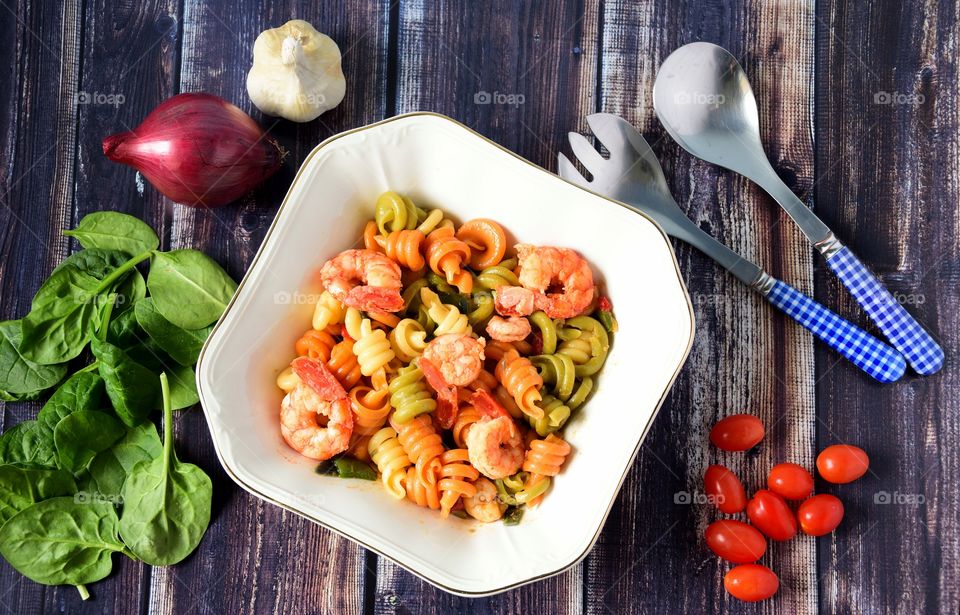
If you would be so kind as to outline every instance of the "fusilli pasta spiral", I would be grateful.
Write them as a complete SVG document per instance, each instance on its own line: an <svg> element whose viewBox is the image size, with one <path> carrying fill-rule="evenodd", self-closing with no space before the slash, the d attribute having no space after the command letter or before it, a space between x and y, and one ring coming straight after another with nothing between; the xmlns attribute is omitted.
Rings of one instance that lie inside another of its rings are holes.
<svg viewBox="0 0 960 615"><path fill-rule="evenodd" d="M535 404L541 400L540 390L543 385L543 380L528 358L520 357L515 349L511 349L504 354L497 364L496 371L496 376L504 387L513 397L517 405L523 413L538 419L543 416L543 411Z"/></svg>
<svg viewBox="0 0 960 615"><path fill-rule="evenodd" d="M424 381L423 373L417 365L412 364L401 368L389 382L390 404L395 410L392 420L398 423L407 423L419 415L430 413L436 409L437 404L427 387Z"/></svg>
<svg viewBox="0 0 960 615"><path fill-rule="evenodd" d="M381 481L388 493L396 499L403 499L406 494L404 484L406 477L406 470L412 463L401 445L396 431L390 427L384 427L375 433L371 438L368 444L369 455L376 465L381 475Z"/></svg>

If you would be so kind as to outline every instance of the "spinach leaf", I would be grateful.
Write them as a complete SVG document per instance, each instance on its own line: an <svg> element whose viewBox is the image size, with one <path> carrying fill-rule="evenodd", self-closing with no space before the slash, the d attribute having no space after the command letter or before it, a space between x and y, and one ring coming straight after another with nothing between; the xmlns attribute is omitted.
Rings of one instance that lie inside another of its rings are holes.
<svg viewBox="0 0 960 615"><path fill-rule="evenodd" d="M72 497L54 497L37 503L16 514L0 528L0 553L20 573L39 583L77 585L94 582L106 577L112 569L112 553L126 551L118 536L118 520L114 505L103 502L79 503Z"/></svg>
<svg viewBox="0 0 960 615"><path fill-rule="evenodd" d="M75 229L63 231L64 235L76 238L84 248L101 248L120 251L132 256L150 250L155 250L159 245L159 239L151 227L136 217L117 212L94 212L83 217Z"/></svg>
<svg viewBox="0 0 960 615"><path fill-rule="evenodd" d="M95 411L77 411L63 418L57 425L54 431L54 440L59 466L76 474L86 468L96 455L110 447L126 433L122 424L107 414Z"/></svg>
<svg viewBox="0 0 960 615"><path fill-rule="evenodd" d="M173 416L167 379L165 374L160 377L163 400L164 448L162 456L149 462L140 462L135 466L123 485L122 494L124 505L119 525L120 534L124 541L139 558L152 565L172 565L186 558L198 545L209 523L212 497L212 484L210 478L197 466L180 462L176 456L173 444Z"/></svg>
<svg viewBox="0 0 960 615"><path fill-rule="evenodd" d="M192 406L199 402L199 397L196 385L196 376L193 368L188 366L180 366L178 365L173 367L170 373L170 402L173 409L176 410L187 408Z"/></svg>
<svg viewBox="0 0 960 615"><path fill-rule="evenodd" d="M82 250L70 255L53 270L48 280L63 270L69 268L75 268L98 279L103 279L125 263L129 257L123 253L115 250L92 249L88 250Z"/></svg>
<svg viewBox="0 0 960 615"><path fill-rule="evenodd" d="M42 364L62 363L76 357L83 349L97 327L105 294L114 289L136 264L150 257L150 252L144 252L114 267L120 253L107 250L84 250L73 255L56 268L34 297L31 310L22 321L22 337L19 351L29 360Z"/></svg>
<svg viewBox="0 0 960 615"><path fill-rule="evenodd" d="M10 402L27 401L32 401L38 399L44 391L38 391L22 394L16 394L8 392L9 391L0 390L0 401Z"/></svg>
<svg viewBox="0 0 960 615"><path fill-rule="evenodd" d="M147 337L145 333L140 327L136 320L135 310L127 310L112 317L108 326L107 341L116 346L126 351L135 346L143 339Z"/></svg>
<svg viewBox="0 0 960 615"><path fill-rule="evenodd" d="M58 271L43 285L34 298L32 309L22 321L22 337L19 349L24 358L40 364L53 364L66 362L80 354L95 329L98 315L99 293L100 280L74 267L67 267Z"/></svg>
<svg viewBox="0 0 960 615"><path fill-rule="evenodd" d="M135 426L147 417L154 404L159 392L155 376L150 370L132 359L122 350L109 342L93 339L91 343L91 351L97 359L98 370L105 384L106 392L117 415L126 426Z"/></svg>
<svg viewBox="0 0 960 615"><path fill-rule="evenodd" d="M168 321L184 329L199 329L212 323L220 317L236 290L237 285L215 261L201 252L194 250L176 250L169 252L155 252L147 281L148 287L157 309Z"/></svg>
<svg viewBox="0 0 960 615"><path fill-rule="evenodd" d="M135 307L135 312L138 324L170 357L183 366L191 366L196 364L201 349L203 345L213 328L212 324L201 329L189 330L179 327L163 317L157 309L152 298L147 298L138 302Z"/></svg>
<svg viewBox="0 0 960 615"><path fill-rule="evenodd" d="M136 269L132 269L130 273L123 280L114 290L117 295L114 311L114 316L127 312L138 302L146 297L146 283L142 274Z"/></svg>
<svg viewBox="0 0 960 615"><path fill-rule="evenodd" d="M48 469L24 468L11 465L0 465L0 526L16 514L37 502L58 496L71 495L76 492L76 484L72 475L64 470Z"/></svg>
<svg viewBox="0 0 960 615"><path fill-rule="evenodd" d="M0 463L17 465L23 467L39 467L56 468L56 460L53 442L52 433L36 420L28 420L17 425L0 435Z"/></svg>
<svg viewBox="0 0 960 615"><path fill-rule="evenodd" d="M97 373L89 372L77 372L62 384L52 395L40 411L36 421L52 435L58 423L69 414L80 411L91 411L99 409L103 393L103 381Z"/></svg>
<svg viewBox="0 0 960 615"><path fill-rule="evenodd" d="M163 452L163 445L153 423L148 421L127 430L125 435L109 448L99 453L88 466L92 486L101 496L109 498L120 496L123 484L127 476L136 464L142 461L149 461L161 456Z"/></svg>
<svg viewBox="0 0 960 615"><path fill-rule="evenodd" d="M27 395L40 392L57 384L66 374L66 365L41 365L33 362L23 357L19 350L21 339L21 323L17 321L0 322L0 389L12 396Z"/></svg>

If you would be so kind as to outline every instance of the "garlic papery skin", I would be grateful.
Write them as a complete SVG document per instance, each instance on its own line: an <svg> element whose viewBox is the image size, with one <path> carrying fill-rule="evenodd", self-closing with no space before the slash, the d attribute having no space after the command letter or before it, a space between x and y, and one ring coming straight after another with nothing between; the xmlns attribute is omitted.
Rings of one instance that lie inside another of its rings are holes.
<svg viewBox="0 0 960 615"><path fill-rule="evenodd" d="M344 97L346 84L341 65L341 54L338 46L330 37L317 31L310 23L302 20L291 20L282 26L264 31L256 39L253 50L253 64L247 78L247 91L253 103L265 114L284 118L296 122L308 122L338 105Z"/></svg>

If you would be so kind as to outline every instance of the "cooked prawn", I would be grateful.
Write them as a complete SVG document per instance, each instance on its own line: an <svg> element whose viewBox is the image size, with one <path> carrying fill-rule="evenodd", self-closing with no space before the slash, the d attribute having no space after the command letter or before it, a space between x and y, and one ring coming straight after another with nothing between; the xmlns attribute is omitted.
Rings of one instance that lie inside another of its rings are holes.
<svg viewBox="0 0 960 615"><path fill-rule="evenodd" d="M505 342L513 342L525 339L531 332L531 326L529 321L525 318L517 316L511 316L507 318L503 318L499 316L493 316L489 321L486 328L487 334L494 340Z"/></svg>
<svg viewBox="0 0 960 615"><path fill-rule="evenodd" d="M546 246L542 247L519 243L516 247L518 256L518 278L522 288L533 291L533 308L544 311L549 318L572 318L585 312L592 303L596 290L591 269L587 261L572 249ZM523 316L532 313L532 309L528 311L529 298L512 288L499 288L500 302L508 311L497 310L502 314ZM557 286L561 287L560 292L553 292Z"/></svg>
<svg viewBox="0 0 960 615"><path fill-rule="evenodd" d="M437 394L437 406L434 418L439 427L443 429L450 429L456 421L458 413L458 396L457 387L447 382L439 368L426 358L422 356L417 361L427 383Z"/></svg>
<svg viewBox="0 0 960 615"><path fill-rule="evenodd" d="M423 358L437 366L446 382L455 386L466 386L476 379L483 367L484 355L484 343L466 334L446 334L439 336L427 344L423 352Z"/></svg>
<svg viewBox="0 0 960 615"><path fill-rule="evenodd" d="M517 472L523 463L524 457L523 441L519 429L511 417L502 416L497 418L487 418L473 424L465 439L470 461L476 469L489 478L496 479L507 477Z"/></svg>
<svg viewBox="0 0 960 615"><path fill-rule="evenodd" d="M385 255L372 250L362 249L350 249L341 253L324 264L320 272L321 281L326 290L345 305L364 311L373 311L396 312L404 308L404 302L399 291L402 287L400 266Z"/></svg>
<svg viewBox="0 0 960 615"><path fill-rule="evenodd" d="M531 314L535 311L536 292L520 286L499 286L494 293L494 303L496 311L503 316L527 316Z"/></svg>
<svg viewBox="0 0 960 615"><path fill-rule="evenodd" d="M483 476L474 481L473 485L476 489L476 494L462 500L466 511L470 516L482 522L487 523L495 521L501 518L508 506L500 500L495 484Z"/></svg>
<svg viewBox="0 0 960 615"><path fill-rule="evenodd" d="M298 357L292 364L293 372L302 380L292 391L285 396L281 404L280 419L281 434L290 447L306 457L318 460L326 460L343 451L349 447L353 431L353 416L349 400L343 388L322 362L305 357ZM327 424L321 425L321 417L325 417Z"/></svg>

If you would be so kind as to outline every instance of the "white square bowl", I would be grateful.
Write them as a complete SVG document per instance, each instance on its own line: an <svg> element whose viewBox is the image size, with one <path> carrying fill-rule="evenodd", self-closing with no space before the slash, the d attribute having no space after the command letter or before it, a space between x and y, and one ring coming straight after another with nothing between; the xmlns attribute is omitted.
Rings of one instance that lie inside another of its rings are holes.
<svg viewBox="0 0 960 615"><path fill-rule="evenodd" d="M562 572L583 558L593 546L650 424L689 352L694 332L693 312L668 239L654 222L623 205L583 190L513 154L448 117L415 112L332 137L315 148L300 169L260 249L227 310L202 351L197 371L199 393L219 459L234 481L254 495L298 513L390 559L445 591L474 596L495 593ZM461 221L480 216L500 221L516 241L575 248L589 260L612 302L620 327L592 398L571 419L564 433L574 450L548 496L515 527L447 518L404 501L394 501L377 483L320 476L313 472L315 463L289 449L279 434L278 411L282 395L274 384L276 375L290 360L295 339L309 326L320 264L337 253L358 244L364 222L372 217L375 198L388 188L409 196L421 206L440 207Z"/></svg>

